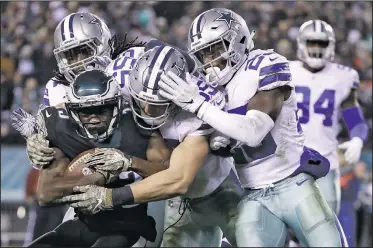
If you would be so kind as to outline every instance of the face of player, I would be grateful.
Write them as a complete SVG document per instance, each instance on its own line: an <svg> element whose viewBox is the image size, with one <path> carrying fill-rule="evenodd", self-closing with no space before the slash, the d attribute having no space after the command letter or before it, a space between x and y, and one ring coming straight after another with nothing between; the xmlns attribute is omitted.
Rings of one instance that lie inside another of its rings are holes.
<svg viewBox="0 0 373 248"><path fill-rule="evenodd" d="M329 44L329 41L325 40L307 40L306 44L309 57L314 58L323 58L324 53Z"/></svg>
<svg viewBox="0 0 373 248"><path fill-rule="evenodd" d="M84 60L93 56L94 56L94 52L91 47L90 47L86 45L83 45L64 51L61 55L65 61L67 65L73 65L73 64ZM83 66L79 66L74 69L74 73L78 73L84 70L84 68Z"/></svg>
<svg viewBox="0 0 373 248"><path fill-rule="evenodd" d="M165 114L165 113L167 109L167 105L157 105L149 103L143 102L139 102L139 105L143 112L147 115L154 118L159 117Z"/></svg>
<svg viewBox="0 0 373 248"><path fill-rule="evenodd" d="M219 58L222 54L226 52L227 50L228 45L227 44L223 44L223 42L218 42L195 53L195 55L205 67L205 69L209 68L210 67L217 67L221 70L222 70L226 67L227 61L227 60L223 58Z"/></svg>
<svg viewBox="0 0 373 248"><path fill-rule="evenodd" d="M83 125L91 134L96 135L100 135L105 133L108 129L109 124L112 119L113 115L113 113L114 105L107 105L105 106L98 106L83 108L79 109L78 114L79 118Z"/></svg>

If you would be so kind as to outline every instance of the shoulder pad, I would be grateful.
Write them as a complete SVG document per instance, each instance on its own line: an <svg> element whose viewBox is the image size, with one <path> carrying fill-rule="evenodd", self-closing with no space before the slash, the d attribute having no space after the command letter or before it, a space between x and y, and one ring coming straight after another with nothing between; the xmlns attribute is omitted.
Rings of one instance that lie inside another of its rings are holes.
<svg viewBox="0 0 373 248"><path fill-rule="evenodd" d="M177 127L178 137L179 135L179 142L181 142L188 136L203 136L211 134L214 130L211 126L205 123L201 120L195 116L195 115L185 111L180 111L180 112L176 114L175 119Z"/></svg>
<svg viewBox="0 0 373 248"><path fill-rule="evenodd" d="M333 63L333 67L337 69L335 70L338 70L338 74L336 75L340 75L341 80L343 80L345 86L349 89L356 89L359 87L360 81L358 72L354 69L348 66L343 65L341 64Z"/></svg>
<svg viewBox="0 0 373 248"><path fill-rule="evenodd" d="M67 87L71 87L70 86L54 81L53 78L47 82L44 93L43 100L44 105L49 106L56 106L62 104L66 102L66 91Z"/></svg>
<svg viewBox="0 0 373 248"><path fill-rule="evenodd" d="M250 56L246 64L246 70L254 70L257 72L258 82L258 91L262 91L269 90L286 85L292 86L291 81L292 79L288 60L283 56L277 53L272 50L263 50L257 51L256 49L255 53Z"/></svg>
<svg viewBox="0 0 373 248"><path fill-rule="evenodd" d="M46 107L44 108L39 110L36 118L37 126L38 133L42 134L44 137L48 137L48 127L52 126L50 125L54 126L53 123L56 123L57 115L57 108L53 107Z"/></svg>

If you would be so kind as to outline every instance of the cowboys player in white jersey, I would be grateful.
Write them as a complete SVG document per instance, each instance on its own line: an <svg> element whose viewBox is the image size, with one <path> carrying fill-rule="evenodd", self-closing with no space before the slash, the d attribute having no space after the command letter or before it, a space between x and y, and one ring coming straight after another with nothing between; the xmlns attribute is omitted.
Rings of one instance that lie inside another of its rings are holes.
<svg viewBox="0 0 373 248"><path fill-rule="evenodd" d="M293 80L298 99L298 107L301 111L298 115L304 133L306 138L305 145L317 150L330 161L331 169L327 176L322 178L317 181L323 195L334 212L338 215L340 203L340 179L337 149L338 144L337 137L339 130L339 115L341 114L350 133L350 140L338 146L339 149L345 150L345 154L346 162L350 164L356 163L360 157L361 150L368 134L368 127L365 123L363 115L357 100L357 89L359 85L359 77L357 71L349 67L339 64L331 62L333 60L335 51L335 35L332 27L324 21L320 20L311 20L306 22L300 27L297 42L298 49L297 54L299 60L290 62L290 68L292 72Z"/></svg>
<svg viewBox="0 0 373 248"><path fill-rule="evenodd" d="M246 189L246 193L238 206L238 217L236 223L236 238L238 246L274 247L284 245L287 226L291 228L299 240L306 246L326 246L339 247L343 245L345 239L337 219L321 194L315 180L326 175L330 165L328 160L315 151L304 147L304 137L297 116L296 95L292 83L288 60L272 50L251 50L253 46L252 40L253 36L242 17L230 10L218 8L206 11L199 15L193 22L189 32L188 49L202 62L201 70L207 74L210 82L224 86L228 99L226 112L204 101L196 92L195 87L171 72L161 75L160 94L184 109L194 114L224 135L211 141L215 148L229 144L225 136L231 138L230 144L231 150L242 186Z"/></svg>
<svg viewBox="0 0 373 248"><path fill-rule="evenodd" d="M189 81L203 89L205 99L219 108L225 105L224 95L220 94L216 89L207 85L202 78L194 78L187 74L187 65L185 57L173 47L162 45L154 48L144 53L138 60L130 73L128 84L131 96L130 101L135 121L141 128L151 130L159 130L169 147L173 149L168 169L152 175L130 186L120 189L120 193L114 193L122 198L114 200L119 204L134 204L160 200L182 195L183 204L174 202L166 208L165 228L169 227L163 235L162 247L203 247L217 247L221 245L222 235L222 229L233 246L235 243L235 234L234 223L237 205L243 194L243 190L232 175L233 162L231 156L225 157L214 155L209 151L208 135L214 130L192 114L179 108L169 100L165 99L158 94L160 77L162 71L172 71L185 80ZM93 195L97 187L92 187L92 189L82 194L68 196L63 198L65 202L79 201L70 205L85 211L89 203L89 195ZM105 209L105 198L101 204ZM79 191L79 187L75 190Z"/></svg>

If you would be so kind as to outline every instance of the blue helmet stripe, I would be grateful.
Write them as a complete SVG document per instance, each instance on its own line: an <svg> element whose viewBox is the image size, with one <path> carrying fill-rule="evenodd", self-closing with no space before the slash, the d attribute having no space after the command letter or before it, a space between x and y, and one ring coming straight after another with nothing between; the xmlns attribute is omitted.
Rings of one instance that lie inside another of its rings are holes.
<svg viewBox="0 0 373 248"><path fill-rule="evenodd" d="M162 73L167 62L170 57L175 50L174 48L173 48L168 51L163 60L158 71L156 79L154 85L152 93L155 94L156 94L159 87L158 86L159 81ZM152 69L154 68L150 68L150 70Z"/></svg>
<svg viewBox="0 0 373 248"><path fill-rule="evenodd" d="M202 38L201 33L201 25L203 17L203 15L201 15L198 20L197 23L197 34L196 34L198 38Z"/></svg>
<svg viewBox="0 0 373 248"><path fill-rule="evenodd" d="M153 58L153 60L152 60L148 69L146 78L143 86L143 90L146 92L148 88L150 76L151 76L152 70L159 56L159 55L161 52L165 47L165 45L161 45L159 49L156 52Z"/></svg>
<svg viewBox="0 0 373 248"><path fill-rule="evenodd" d="M65 20L63 20L61 24L61 32L62 40L65 41L66 39L64 29L64 24Z"/></svg>
<svg viewBox="0 0 373 248"><path fill-rule="evenodd" d="M194 22L193 22L190 28L189 32L189 36L191 40L191 42L194 42L193 32Z"/></svg>
<svg viewBox="0 0 373 248"><path fill-rule="evenodd" d="M70 38L74 38L73 23L74 18L75 14L72 14L69 19L69 28Z"/></svg>

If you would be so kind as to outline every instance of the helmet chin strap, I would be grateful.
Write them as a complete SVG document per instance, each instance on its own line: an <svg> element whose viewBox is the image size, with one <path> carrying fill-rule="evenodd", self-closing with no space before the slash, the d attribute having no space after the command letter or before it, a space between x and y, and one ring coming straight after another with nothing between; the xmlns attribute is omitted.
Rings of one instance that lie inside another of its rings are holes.
<svg viewBox="0 0 373 248"><path fill-rule="evenodd" d="M144 117L143 120L146 124L153 126L158 126L164 123L166 118L167 118L167 115L162 116L164 117L154 118L150 119L148 115L142 110L141 111L141 116Z"/></svg>

